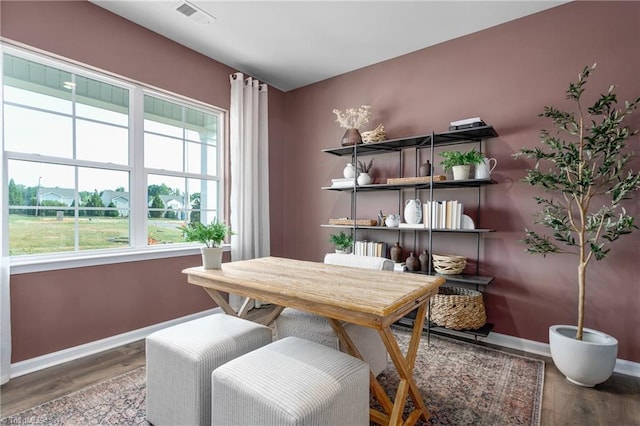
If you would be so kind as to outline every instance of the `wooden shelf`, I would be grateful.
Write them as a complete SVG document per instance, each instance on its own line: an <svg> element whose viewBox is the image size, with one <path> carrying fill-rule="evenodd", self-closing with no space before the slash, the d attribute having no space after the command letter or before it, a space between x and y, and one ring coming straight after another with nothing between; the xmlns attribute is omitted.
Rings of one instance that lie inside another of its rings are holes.
<svg viewBox="0 0 640 426"><path fill-rule="evenodd" d="M386 152L396 152L403 149L412 147L425 148L430 148L432 141L432 134L423 135L387 140L381 142L323 149L322 152L328 153L339 156L352 155L357 150L357 156L366 155L378 154ZM479 141L486 138L497 137L498 135L492 126L483 126L474 128L438 133L433 133L433 146L444 146Z"/></svg>
<svg viewBox="0 0 640 426"><path fill-rule="evenodd" d="M432 273L430 275L442 277L446 279L446 283L442 285L449 285L462 283L467 284L474 286L485 286L490 284L495 278L491 276L486 276L467 274L460 274L450 275L444 274ZM422 272L412 272L406 271L406 273L422 274L429 275Z"/></svg>

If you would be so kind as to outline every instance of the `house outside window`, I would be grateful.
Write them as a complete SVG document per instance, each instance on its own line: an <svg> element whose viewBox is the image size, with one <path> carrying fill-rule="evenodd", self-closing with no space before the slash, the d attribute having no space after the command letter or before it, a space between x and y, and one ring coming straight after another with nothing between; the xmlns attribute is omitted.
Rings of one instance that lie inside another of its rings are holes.
<svg viewBox="0 0 640 426"><path fill-rule="evenodd" d="M212 107L147 88L79 67L17 49L3 49L2 80L3 148L6 171L3 183L8 190L8 205L3 206L8 226L8 246L11 257L25 257L58 255L81 256L85 254L151 249L184 242L179 226L191 220L211 221L221 210L221 145L223 113Z"/></svg>

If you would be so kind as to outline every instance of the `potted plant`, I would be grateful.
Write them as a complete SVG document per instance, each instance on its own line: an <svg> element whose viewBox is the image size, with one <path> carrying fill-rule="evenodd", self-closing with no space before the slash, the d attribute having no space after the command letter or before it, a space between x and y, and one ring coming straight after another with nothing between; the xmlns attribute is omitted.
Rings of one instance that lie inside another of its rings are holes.
<svg viewBox="0 0 640 426"><path fill-rule="evenodd" d="M440 163L446 172L452 170L454 180L463 180L469 178L470 166L473 165L480 164L484 158L483 154L474 148L471 150L466 152L456 151L445 151L440 153L440 156L444 157L444 160Z"/></svg>
<svg viewBox="0 0 640 426"><path fill-rule="evenodd" d="M220 269L221 267L223 250L221 246L222 242L229 236L234 234L229 226L216 218L209 224L204 224L200 222L190 222L178 228L183 232L183 235L186 242L199 242L205 245L201 250L204 269Z"/></svg>
<svg viewBox="0 0 640 426"><path fill-rule="evenodd" d="M353 239L352 235L344 233L343 230L337 234L330 234L330 242L335 245L335 253L349 253L353 243Z"/></svg>
<svg viewBox="0 0 640 426"><path fill-rule="evenodd" d="M592 106L585 108L580 101L587 81L595 66L587 67L579 74L577 82L569 84L566 97L575 103L575 112L562 111L552 107L546 107L540 116L550 118L557 129L554 133L542 129L539 141L545 146L533 149L521 149L515 156L524 156L535 161L535 168L527 170L525 181L549 194L534 197L541 207L536 222L549 229L554 237L543 235L526 228L524 240L528 252L537 254L568 253L576 255L576 281L578 293L578 307L577 326L555 325L550 327L549 338L552 357L557 367L571 381L582 386L593 386L606 380L613 372L617 355L617 340L607 334L584 327L585 294L587 278L587 267L592 261L606 259L613 242L637 229L632 215L628 215L621 202L631 197L631 192L640 188L640 174L631 170L628 165L632 155L625 150L625 141L638 132L623 124L624 118L639 106L640 98L632 102L625 102L624 108L617 110L617 98L612 85L606 94L601 94Z"/></svg>

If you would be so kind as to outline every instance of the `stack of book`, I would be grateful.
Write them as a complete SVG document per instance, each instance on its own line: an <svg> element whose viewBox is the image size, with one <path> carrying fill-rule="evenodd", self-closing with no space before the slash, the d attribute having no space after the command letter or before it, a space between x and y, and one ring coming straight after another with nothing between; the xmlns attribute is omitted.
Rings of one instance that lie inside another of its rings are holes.
<svg viewBox="0 0 640 426"><path fill-rule="evenodd" d="M475 118L471 118L455 121L450 123L449 131L450 131L467 129L486 126L486 123L478 117L473 117Z"/></svg>
<svg viewBox="0 0 640 426"><path fill-rule="evenodd" d="M353 178L334 178L336 179L332 179L332 187L347 187L354 186L355 184L355 179Z"/></svg>
<svg viewBox="0 0 640 426"><path fill-rule="evenodd" d="M354 248L354 254L356 255L367 256L386 257L387 249L387 244L383 242L375 242L363 240L356 240Z"/></svg>
<svg viewBox="0 0 640 426"><path fill-rule="evenodd" d="M456 200L439 201L433 200L423 204L423 220L425 228L434 229L461 229L462 225L463 206L462 203Z"/></svg>

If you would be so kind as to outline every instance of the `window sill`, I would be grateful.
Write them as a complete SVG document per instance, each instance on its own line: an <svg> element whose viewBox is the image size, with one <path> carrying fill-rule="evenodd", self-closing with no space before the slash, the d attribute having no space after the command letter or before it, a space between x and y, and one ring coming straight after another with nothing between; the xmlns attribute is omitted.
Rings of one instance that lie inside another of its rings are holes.
<svg viewBox="0 0 640 426"><path fill-rule="evenodd" d="M19 274L85 267L119 263L141 261L175 257L180 257L200 254L200 246L194 245L186 245L179 247L172 246L171 248L159 247L152 247L144 249L122 249L115 251L84 253L80 254L76 253L60 255L27 256L12 258L10 260L10 272L12 275ZM224 244L222 249L226 252L230 252L231 248L230 244Z"/></svg>

